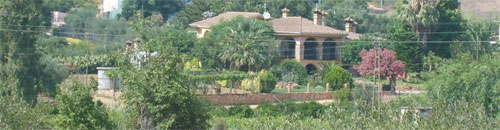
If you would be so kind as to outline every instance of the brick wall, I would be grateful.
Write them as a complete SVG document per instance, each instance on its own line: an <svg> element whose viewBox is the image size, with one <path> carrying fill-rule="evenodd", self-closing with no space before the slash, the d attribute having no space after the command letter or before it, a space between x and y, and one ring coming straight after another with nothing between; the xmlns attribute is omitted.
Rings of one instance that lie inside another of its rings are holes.
<svg viewBox="0 0 500 130"><path fill-rule="evenodd" d="M312 100L317 100L332 99L333 93L329 93L325 92L323 93L292 93L260 94L241 94L235 95L237 94L229 95L216 95L200 96L203 98L209 101L214 104L232 105L241 104L257 104L267 102L274 102L280 100L280 101L287 100L297 100L301 101Z"/></svg>

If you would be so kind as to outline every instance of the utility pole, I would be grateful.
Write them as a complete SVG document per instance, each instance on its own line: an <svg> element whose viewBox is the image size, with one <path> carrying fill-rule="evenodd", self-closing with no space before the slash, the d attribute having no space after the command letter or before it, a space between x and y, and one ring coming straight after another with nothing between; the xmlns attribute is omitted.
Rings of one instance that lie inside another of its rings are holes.
<svg viewBox="0 0 500 130"><path fill-rule="evenodd" d="M384 9L383 8L383 0L380 0L380 8Z"/></svg>

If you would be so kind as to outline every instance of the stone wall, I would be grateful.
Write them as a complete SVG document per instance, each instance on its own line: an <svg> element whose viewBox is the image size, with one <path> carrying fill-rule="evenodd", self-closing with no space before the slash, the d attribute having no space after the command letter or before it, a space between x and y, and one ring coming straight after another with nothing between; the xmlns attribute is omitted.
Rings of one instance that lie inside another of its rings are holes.
<svg viewBox="0 0 500 130"><path fill-rule="evenodd" d="M319 100L332 99L333 95L334 94L329 92L325 92L323 93L284 93L262 94L241 94L235 95L237 94L229 95L216 95L200 96L203 98L209 101L214 104L232 105L243 104L257 104L267 102L271 102L287 100L302 101L315 100Z"/></svg>

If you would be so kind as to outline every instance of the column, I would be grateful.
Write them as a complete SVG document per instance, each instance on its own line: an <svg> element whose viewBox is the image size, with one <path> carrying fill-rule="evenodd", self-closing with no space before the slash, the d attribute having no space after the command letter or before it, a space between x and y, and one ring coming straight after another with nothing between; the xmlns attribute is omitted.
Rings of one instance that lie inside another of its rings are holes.
<svg viewBox="0 0 500 130"><path fill-rule="evenodd" d="M342 64L341 47L343 44L345 37L340 38L342 39L336 39L335 46L336 44L335 51L336 54L335 55L335 60L336 60L341 64Z"/></svg>
<svg viewBox="0 0 500 130"><path fill-rule="evenodd" d="M295 54L295 59L300 62L301 61L304 59L304 53L305 53L304 51L305 47L304 43L306 39L307 38L299 37L294 37L295 41L296 41Z"/></svg>
<svg viewBox="0 0 500 130"><path fill-rule="evenodd" d="M317 59L319 60L323 60L323 44L326 38L315 38L317 42L317 55L318 55Z"/></svg>

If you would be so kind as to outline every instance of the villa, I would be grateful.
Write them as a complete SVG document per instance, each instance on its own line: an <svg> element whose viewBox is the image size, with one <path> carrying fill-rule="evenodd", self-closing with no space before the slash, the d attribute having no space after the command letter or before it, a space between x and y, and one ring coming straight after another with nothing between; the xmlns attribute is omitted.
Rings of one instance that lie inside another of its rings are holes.
<svg viewBox="0 0 500 130"><path fill-rule="evenodd" d="M357 23L352 18L346 18L346 30L340 30L325 26L327 12L318 9L314 9L313 21L302 17L288 16L290 10L286 8L281 10L282 14L281 18L272 18L264 19L262 14L257 12L226 12L214 17L209 18L189 24L190 26L197 29L197 38L203 38L210 30L210 26L218 24L221 20L228 19L238 16L242 16L248 18L256 18L270 21L275 32L279 40L279 44L276 45L281 54L281 59L294 59L303 64L307 69L309 73L320 68L321 63L329 63L334 61L338 64L342 64L341 50L340 46L348 40L359 39L360 35L361 34L355 33Z"/></svg>

